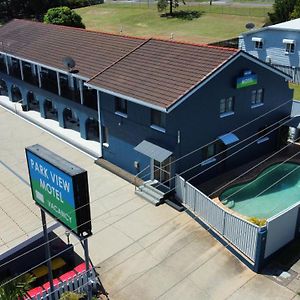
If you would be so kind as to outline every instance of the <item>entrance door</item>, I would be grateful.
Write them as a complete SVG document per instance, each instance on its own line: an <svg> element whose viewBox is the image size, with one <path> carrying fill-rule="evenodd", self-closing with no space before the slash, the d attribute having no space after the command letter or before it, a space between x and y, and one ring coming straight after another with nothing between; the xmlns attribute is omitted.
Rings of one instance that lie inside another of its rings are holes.
<svg viewBox="0 0 300 300"><path fill-rule="evenodd" d="M171 172L171 157L160 163L159 161L154 160L153 168L154 179L155 179L161 183L162 183L167 186L171 185L170 184Z"/></svg>

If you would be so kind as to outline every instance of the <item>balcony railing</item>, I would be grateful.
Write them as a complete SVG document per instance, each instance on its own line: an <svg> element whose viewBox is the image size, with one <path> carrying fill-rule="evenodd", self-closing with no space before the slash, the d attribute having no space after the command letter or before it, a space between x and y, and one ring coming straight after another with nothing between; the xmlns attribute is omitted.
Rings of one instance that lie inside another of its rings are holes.
<svg viewBox="0 0 300 300"><path fill-rule="evenodd" d="M18 79L21 79L21 71L19 67L14 66L10 66L9 69L10 76L14 77Z"/></svg>
<svg viewBox="0 0 300 300"><path fill-rule="evenodd" d="M7 74L7 70L6 65L4 61L5 60L0 60L0 72Z"/></svg>

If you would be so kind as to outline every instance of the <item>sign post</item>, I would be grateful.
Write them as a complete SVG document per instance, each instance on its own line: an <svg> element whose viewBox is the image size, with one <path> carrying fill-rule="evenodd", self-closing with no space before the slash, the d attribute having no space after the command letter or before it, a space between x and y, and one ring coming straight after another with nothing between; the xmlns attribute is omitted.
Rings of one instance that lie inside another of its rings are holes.
<svg viewBox="0 0 300 300"><path fill-rule="evenodd" d="M87 173L86 171L59 156L40 145L36 144L25 149L32 193L32 196L35 202L41 209L41 213L44 235L46 246L46 253L51 294L54 292L52 271L50 259L51 255L46 222L45 212L54 218L71 232L77 236L79 240L84 242L87 277L89 279L90 275L88 247L87 238L92 235L91 228L91 222ZM92 297L91 285L88 282L88 300Z"/></svg>
<svg viewBox="0 0 300 300"><path fill-rule="evenodd" d="M52 271L51 262L50 258L51 258L50 252L50 248L48 234L45 212L41 209L40 208L42 221L43 230L45 245L45 249L47 262L48 272L48 278L50 285L50 289L51 295L50 299L53 299L54 295L53 275Z"/></svg>

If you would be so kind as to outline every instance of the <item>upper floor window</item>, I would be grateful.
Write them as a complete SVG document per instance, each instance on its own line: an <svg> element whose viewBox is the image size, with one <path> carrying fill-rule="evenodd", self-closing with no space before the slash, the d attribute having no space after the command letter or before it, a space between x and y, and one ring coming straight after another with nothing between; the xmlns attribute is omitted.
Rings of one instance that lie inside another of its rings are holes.
<svg viewBox="0 0 300 300"><path fill-rule="evenodd" d="M125 117L126 115L127 117L127 100L117 97L115 99L115 112L120 115Z"/></svg>
<svg viewBox="0 0 300 300"><path fill-rule="evenodd" d="M160 131L165 132L166 122L166 117L165 113L162 112L157 110L151 109L151 126L152 128Z"/></svg>
<svg viewBox="0 0 300 300"><path fill-rule="evenodd" d="M283 44L285 44L285 53L294 53L295 51L295 41L293 40L287 39L283 39Z"/></svg>
<svg viewBox="0 0 300 300"><path fill-rule="evenodd" d="M262 49L263 47L263 39L261 38L256 37L252 37L252 42L253 40L255 49Z"/></svg>
<svg viewBox="0 0 300 300"><path fill-rule="evenodd" d="M234 113L234 98L232 97L228 97L230 98L224 98L220 100L220 114L221 116L225 116L230 115Z"/></svg>
<svg viewBox="0 0 300 300"><path fill-rule="evenodd" d="M264 91L263 89L260 89L256 90L252 90L251 99L251 106L254 107L258 106L263 104L264 96Z"/></svg>

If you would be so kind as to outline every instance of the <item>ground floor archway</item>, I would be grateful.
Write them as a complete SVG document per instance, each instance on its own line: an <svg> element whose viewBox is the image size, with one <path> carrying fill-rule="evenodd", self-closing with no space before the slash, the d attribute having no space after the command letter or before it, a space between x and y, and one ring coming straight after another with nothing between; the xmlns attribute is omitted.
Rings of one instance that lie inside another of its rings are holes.
<svg viewBox="0 0 300 300"><path fill-rule="evenodd" d="M8 96L8 88L6 82L2 79L0 79L0 95L4 96Z"/></svg>
<svg viewBox="0 0 300 300"><path fill-rule="evenodd" d="M20 102L22 99L23 98L22 95L20 88L16 85L13 84L11 87L11 91L12 99L13 102Z"/></svg>
<svg viewBox="0 0 300 300"><path fill-rule="evenodd" d="M88 140L91 140L99 142L99 123L97 119L92 118L88 118L86 121L86 135Z"/></svg>

